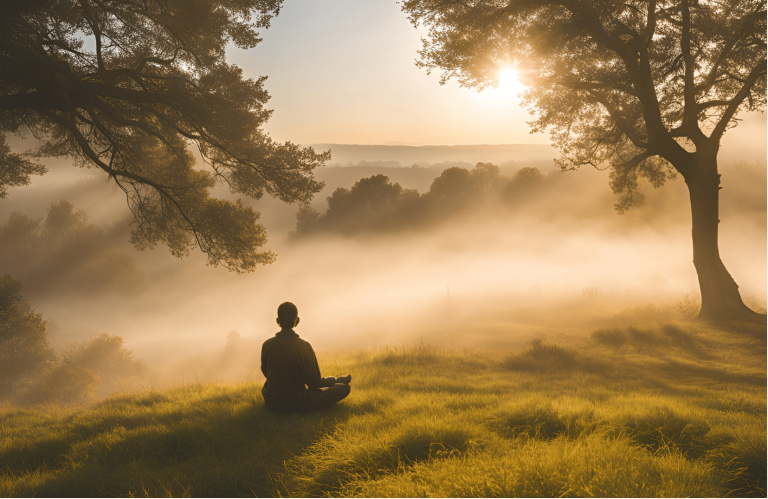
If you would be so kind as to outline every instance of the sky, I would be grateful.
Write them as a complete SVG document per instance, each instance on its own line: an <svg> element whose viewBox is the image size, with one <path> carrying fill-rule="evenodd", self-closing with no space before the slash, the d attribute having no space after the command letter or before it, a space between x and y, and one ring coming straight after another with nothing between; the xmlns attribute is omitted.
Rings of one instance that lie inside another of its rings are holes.
<svg viewBox="0 0 768 499"><path fill-rule="evenodd" d="M439 74L428 75L414 64L425 30L414 28L394 0L288 0L270 28L261 32L263 40L257 47L246 51L231 47L227 58L242 68L248 77L269 76L265 86L272 96L268 106L276 111L264 129L279 142L289 140L302 144L333 143L353 144L430 145L549 143L545 134L530 135L526 122L529 118L528 112L520 107L517 95L522 88L512 80L503 81L499 88L480 91L460 87L454 82L439 86Z"/></svg>
<svg viewBox="0 0 768 499"><path fill-rule="evenodd" d="M268 76L266 87L272 97L267 106L275 112L264 128L274 140L305 144L455 145L474 144L549 144L549 136L543 133L531 134L527 122L532 117L519 104L518 94L525 89L513 78L502 78L498 87L478 91L472 88L461 88L454 80L440 86L438 73L429 74L414 65L426 30L412 25L395 0L288 0L269 28L261 32L262 41L255 49L243 50L230 46L228 60L242 68L247 77ZM738 133L725 134L723 152L751 153L765 158L766 117L759 113L743 114Z"/></svg>

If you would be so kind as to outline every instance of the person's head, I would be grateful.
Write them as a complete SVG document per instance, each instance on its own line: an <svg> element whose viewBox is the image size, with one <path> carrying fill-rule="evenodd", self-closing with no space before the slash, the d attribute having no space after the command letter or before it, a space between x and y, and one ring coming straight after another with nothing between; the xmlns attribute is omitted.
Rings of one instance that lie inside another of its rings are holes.
<svg viewBox="0 0 768 499"><path fill-rule="evenodd" d="M284 302L278 307L277 314L277 322L283 329L289 329L298 325L299 324L298 309L292 302Z"/></svg>

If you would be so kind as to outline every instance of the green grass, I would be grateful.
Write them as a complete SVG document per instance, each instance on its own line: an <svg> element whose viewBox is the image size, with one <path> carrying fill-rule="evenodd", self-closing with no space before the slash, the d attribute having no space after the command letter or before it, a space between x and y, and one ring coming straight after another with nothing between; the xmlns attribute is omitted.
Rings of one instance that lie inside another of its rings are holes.
<svg viewBox="0 0 768 499"><path fill-rule="evenodd" d="M450 496L766 496L766 327L742 326L715 327L686 322L633 328L599 330L569 337L567 345L536 340L519 352L457 351L421 345L320 355L324 373L353 372L352 396L328 411L305 415L279 416L266 411L259 393L261 383L195 384L162 391L117 395L89 408L36 407L0 409L0 496Z"/></svg>

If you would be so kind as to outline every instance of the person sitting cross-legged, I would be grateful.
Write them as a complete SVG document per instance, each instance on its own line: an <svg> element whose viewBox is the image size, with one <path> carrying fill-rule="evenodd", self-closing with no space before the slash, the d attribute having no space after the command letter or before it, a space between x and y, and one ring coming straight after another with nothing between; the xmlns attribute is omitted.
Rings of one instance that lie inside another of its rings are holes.
<svg viewBox="0 0 768 499"><path fill-rule="evenodd" d="M276 412L305 412L325 408L349 396L351 375L340 377L321 377L316 356L311 345L300 337L293 329L299 322L297 307L293 303L285 302L278 307L277 322L282 328L275 336L265 341L262 347L261 358L261 369L266 379L262 391L267 408Z"/></svg>

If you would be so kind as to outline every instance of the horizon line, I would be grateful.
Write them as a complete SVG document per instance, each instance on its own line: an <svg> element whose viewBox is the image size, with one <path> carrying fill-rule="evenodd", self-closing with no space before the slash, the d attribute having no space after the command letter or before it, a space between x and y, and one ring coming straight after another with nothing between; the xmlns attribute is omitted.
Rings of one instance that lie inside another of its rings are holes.
<svg viewBox="0 0 768 499"><path fill-rule="evenodd" d="M512 143L490 144L485 143L471 144L455 144L451 145L447 144L421 144L417 145L413 144L393 144L389 143L383 144L357 143L325 142L312 142L314 143L299 144L305 146L322 146L326 145L343 146L358 146L381 147L477 147L482 146L489 147L512 146L541 146L554 148L553 144L529 143Z"/></svg>

